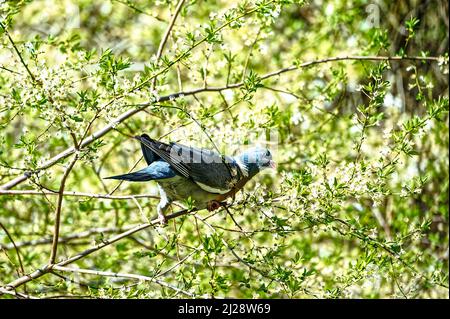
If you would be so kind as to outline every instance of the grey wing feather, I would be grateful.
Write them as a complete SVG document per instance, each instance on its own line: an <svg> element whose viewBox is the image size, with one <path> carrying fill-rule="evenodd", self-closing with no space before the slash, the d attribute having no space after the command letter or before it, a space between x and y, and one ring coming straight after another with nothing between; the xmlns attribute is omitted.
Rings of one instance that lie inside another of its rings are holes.
<svg viewBox="0 0 450 319"><path fill-rule="evenodd" d="M234 160L227 156L222 157L222 155L214 151L187 146L176 143L167 144L147 138L140 137L140 141L177 170L180 174L187 178L191 178L195 182L203 189L209 192L216 193L227 193L232 187L241 177L239 168Z"/></svg>
<svg viewBox="0 0 450 319"><path fill-rule="evenodd" d="M144 135L135 137L146 147L147 147L172 166L182 175L187 178L189 178L189 173L187 167L181 162L177 160L177 156L172 155L171 145L164 143L151 139Z"/></svg>
<svg viewBox="0 0 450 319"><path fill-rule="evenodd" d="M141 147L144 158L147 164L150 165L155 161L159 159L159 156L158 156L148 147L141 143ZM142 137L143 138L150 139L150 138L147 134L143 134Z"/></svg>
<svg viewBox="0 0 450 319"><path fill-rule="evenodd" d="M172 146L180 150L182 160L188 168L191 177L199 186L208 191L215 193L223 193L228 192L239 178L238 174L237 165L232 158L225 156L213 151L205 149L201 149L182 145L174 142ZM187 159L182 155L187 154Z"/></svg>

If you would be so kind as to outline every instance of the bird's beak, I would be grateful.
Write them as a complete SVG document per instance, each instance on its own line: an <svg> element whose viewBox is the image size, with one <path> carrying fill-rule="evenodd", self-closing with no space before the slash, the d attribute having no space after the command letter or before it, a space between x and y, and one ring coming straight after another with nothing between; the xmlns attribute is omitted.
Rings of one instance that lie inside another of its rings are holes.
<svg viewBox="0 0 450 319"><path fill-rule="evenodd" d="M269 167L273 168L271 169L276 169L276 163L272 160L270 160L269 163Z"/></svg>

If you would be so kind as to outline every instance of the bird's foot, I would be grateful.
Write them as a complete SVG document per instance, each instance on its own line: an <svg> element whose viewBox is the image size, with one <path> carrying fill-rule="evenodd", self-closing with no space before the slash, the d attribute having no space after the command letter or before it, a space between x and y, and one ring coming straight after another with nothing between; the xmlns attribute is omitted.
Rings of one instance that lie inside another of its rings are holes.
<svg viewBox="0 0 450 319"><path fill-rule="evenodd" d="M221 203L215 200L212 200L207 203L207 210L210 211L210 212L215 210L221 207L222 205Z"/></svg>

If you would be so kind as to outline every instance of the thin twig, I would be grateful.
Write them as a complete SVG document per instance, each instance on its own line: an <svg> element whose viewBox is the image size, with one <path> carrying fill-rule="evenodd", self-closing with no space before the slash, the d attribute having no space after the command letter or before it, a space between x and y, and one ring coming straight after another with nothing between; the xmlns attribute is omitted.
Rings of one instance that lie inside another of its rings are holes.
<svg viewBox="0 0 450 319"><path fill-rule="evenodd" d="M161 22L168 23L165 20L157 16L147 12L135 6L131 3L128 0L127 2L119 0L111 0L117 2L126 6L134 10L139 13L146 15L155 19Z"/></svg>
<svg viewBox="0 0 450 319"><path fill-rule="evenodd" d="M150 222L148 218L145 214L142 207L139 203L137 199L133 197L134 198L132 198L134 202L138 208L140 212L141 216L145 222L146 221L147 223L151 223Z"/></svg>
<svg viewBox="0 0 450 319"><path fill-rule="evenodd" d="M133 200L133 198L146 198L159 199L160 197L155 195L147 194L125 195L115 195L115 196L107 194L101 194L89 193L70 191L64 191L63 194L65 196L72 197L82 197L99 199L116 200ZM0 190L0 195L8 196L33 195L42 195L40 196L48 195L52 195L57 196L60 194L57 192L47 191L25 190Z"/></svg>
<svg viewBox="0 0 450 319"><path fill-rule="evenodd" d="M33 82L35 82L36 81L34 76L31 72L24 60L14 41L13 40L5 26L4 26L2 22L0 22L0 25L4 31L13 47L19 58L21 62L25 68L31 78L32 78Z"/></svg>
<svg viewBox="0 0 450 319"><path fill-rule="evenodd" d="M235 252L233 248L231 248L227 242L222 238L221 239L221 240L223 244L234 256L237 260L246 266L250 269L255 271L264 277L271 279L273 279L268 272L259 269L246 261L242 258ZM195 217L207 226L215 233L217 234L217 233L214 227L203 219L199 218L195 215L194 214Z"/></svg>
<svg viewBox="0 0 450 319"><path fill-rule="evenodd" d="M196 249L191 252L182 259L180 260L175 264L163 272L159 273L160 274L155 275L155 278L164 276L166 274L170 272L177 267L183 263L188 259L194 254L200 250L198 249Z"/></svg>
<svg viewBox="0 0 450 319"><path fill-rule="evenodd" d="M16 74L21 75L21 73L10 69L1 65L0 64L0 69Z"/></svg>
<svg viewBox="0 0 450 319"><path fill-rule="evenodd" d="M241 81L244 81L247 71L251 55L252 55L253 50L259 39L260 34L262 30L262 27L260 27L258 31L252 44L251 45L245 61L244 68L242 73L242 77Z"/></svg>
<svg viewBox="0 0 450 319"><path fill-rule="evenodd" d="M0 226L4 231L9 239L16 252L16 253L20 267L21 272L21 275L25 275L25 271L23 265L20 252L18 248L18 247L10 234L4 225L0 222Z"/></svg>
<svg viewBox="0 0 450 319"><path fill-rule="evenodd" d="M124 180L121 180L113 189L113 190L109 192L109 195L111 195L115 193L120 187L124 182ZM128 173L131 173L137 166L143 158L143 156L142 155L128 171Z"/></svg>
<svg viewBox="0 0 450 319"><path fill-rule="evenodd" d="M60 237L58 241L60 243L67 243L73 240L82 239L96 234L113 233L121 232L126 231L137 226L135 225L131 225L123 227L105 227L95 228L81 232L65 236L66 237ZM17 242L16 245L18 248L22 247L43 245L52 243L52 237L45 238L41 238L33 240L25 241L21 242ZM0 244L0 249L10 250L15 247L11 244Z"/></svg>
<svg viewBox="0 0 450 319"><path fill-rule="evenodd" d="M225 205L223 206L227 213L230 217L235 225L239 228L242 233L244 233L243 229L242 228L237 222L232 214L229 210L227 206Z"/></svg>
<svg viewBox="0 0 450 319"><path fill-rule="evenodd" d="M106 271L101 271L85 269L65 267L61 266L54 266L53 269L58 271L69 272L87 274L102 276L131 279L143 281L153 282L159 285L164 287L169 288L179 293L185 294L190 297L195 297L195 295L186 291L185 291L165 282L154 278L155 277L150 277L141 275L122 273L117 273Z"/></svg>
<svg viewBox="0 0 450 319"><path fill-rule="evenodd" d="M158 63L162 55L162 53L167 42L169 38L171 31L180 12L185 0L179 0L177 6L173 15L165 32L158 48L157 54L156 57L156 63ZM152 89L155 87L157 78L156 75L153 79L152 84Z"/></svg>

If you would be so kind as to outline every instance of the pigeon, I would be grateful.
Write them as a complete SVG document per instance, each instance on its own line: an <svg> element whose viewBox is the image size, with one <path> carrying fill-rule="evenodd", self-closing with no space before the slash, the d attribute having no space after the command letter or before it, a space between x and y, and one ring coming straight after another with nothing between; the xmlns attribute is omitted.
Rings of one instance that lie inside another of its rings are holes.
<svg viewBox="0 0 450 319"><path fill-rule="evenodd" d="M207 209L211 211L218 209L224 200L235 195L252 177L265 168L276 168L275 163L272 159L271 153L268 149L256 147L249 149L235 157L226 156L211 150L182 145L174 142L166 143L152 139L146 134L134 137L140 141L144 159L148 165L144 169L126 174L108 177L106 178L136 182L144 182L153 180L157 182L160 195L160 201L157 207L158 218L162 224L167 224L165 212L173 201L185 201L190 198L197 209Z"/></svg>

